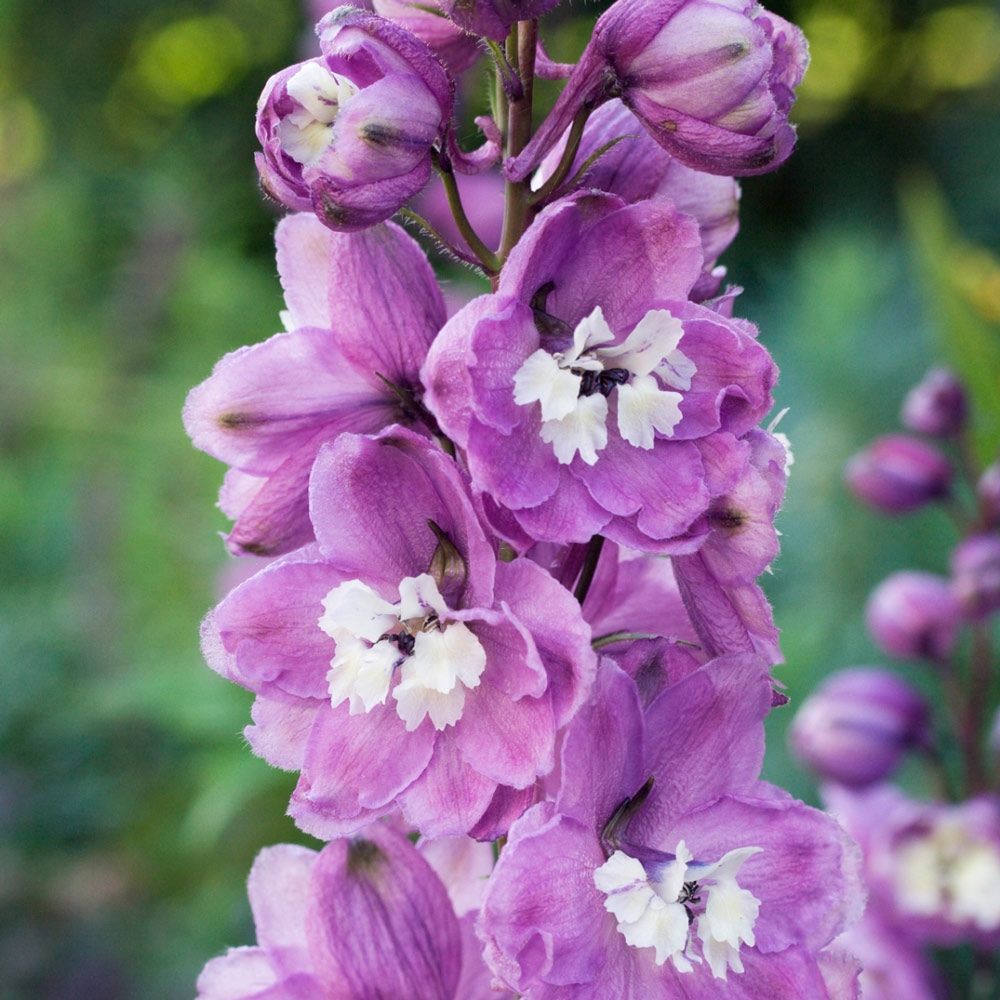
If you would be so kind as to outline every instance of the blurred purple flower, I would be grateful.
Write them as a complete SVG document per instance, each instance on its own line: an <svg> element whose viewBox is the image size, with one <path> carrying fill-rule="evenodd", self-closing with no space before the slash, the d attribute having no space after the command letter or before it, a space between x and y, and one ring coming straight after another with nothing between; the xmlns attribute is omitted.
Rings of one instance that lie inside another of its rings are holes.
<svg viewBox="0 0 1000 1000"><path fill-rule="evenodd" d="M858 792L837 785L824 788L824 797L830 810L861 846L870 893L869 912L876 914L912 944L934 944L948 947L969 942L988 948L1000 945L1000 806L995 796L983 796L955 804L914 801L893 785L878 785Z"/></svg>
<svg viewBox="0 0 1000 1000"><path fill-rule="evenodd" d="M977 483L977 496L983 521L987 528L1000 528L1000 462L995 462L986 468Z"/></svg>
<svg viewBox="0 0 1000 1000"><path fill-rule="evenodd" d="M976 620L983 620L1000 611L1000 537L996 534L980 534L965 538L952 553L951 564L954 591L961 606L969 617Z"/></svg>
<svg viewBox="0 0 1000 1000"><path fill-rule="evenodd" d="M907 394L902 407L901 418L903 425L912 431L942 437L954 435L963 429L967 420L968 402L964 386L950 370L943 368L934 368Z"/></svg>

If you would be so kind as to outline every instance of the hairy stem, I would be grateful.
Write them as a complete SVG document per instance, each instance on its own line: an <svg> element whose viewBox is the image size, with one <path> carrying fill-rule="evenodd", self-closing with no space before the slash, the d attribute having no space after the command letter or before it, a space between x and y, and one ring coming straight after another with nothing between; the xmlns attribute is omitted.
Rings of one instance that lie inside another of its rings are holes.
<svg viewBox="0 0 1000 1000"><path fill-rule="evenodd" d="M453 244L428 220L411 208L405 206L399 210L399 215L425 231L435 242L439 244L441 249L461 260L476 267L481 267L481 262L476 258L466 252L461 250Z"/></svg>
<svg viewBox="0 0 1000 1000"><path fill-rule="evenodd" d="M462 203L454 172L450 162L444 156L438 156L435 163L442 181L450 208L460 233L488 274L496 274L500 268L500 262L496 255L483 241L476 232L468 218Z"/></svg>
<svg viewBox="0 0 1000 1000"><path fill-rule="evenodd" d="M509 62L517 67L522 89L521 97L509 101L506 157L515 157L526 146L531 137L534 70L537 38L537 21L522 21L514 25L507 40L507 57ZM504 222L499 257L502 263L525 231L529 220L529 181L505 183Z"/></svg>

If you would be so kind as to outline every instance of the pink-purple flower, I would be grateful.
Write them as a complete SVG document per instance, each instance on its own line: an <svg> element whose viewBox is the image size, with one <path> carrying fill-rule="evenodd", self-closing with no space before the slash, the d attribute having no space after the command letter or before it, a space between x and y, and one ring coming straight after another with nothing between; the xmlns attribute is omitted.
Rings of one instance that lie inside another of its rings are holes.
<svg viewBox="0 0 1000 1000"><path fill-rule="evenodd" d="M591 702L575 717L563 745L559 788L555 801L536 805L514 824L487 891L480 926L488 962L502 981L533 998L644 1000L650 997L845 997L853 994L827 988L838 976L824 977L822 952L858 913L857 867L853 849L836 823L757 779L763 754L763 721L772 701L766 664L750 655L718 659L670 684L643 710L634 681L605 660Z"/></svg>
<svg viewBox="0 0 1000 1000"><path fill-rule="evenodd" d="M717 293L726 270L716 267L716 262L738 233L740 187L734 178L705 173L687 166L660 146L621 101L617 99L600 106L589 118L568 175L580 185L614 194L631 203L652 198L669 200L682 212L693 217L698 223L704 259L704 273L692 289L691 297L699 301ZM539 188L554 172L563 154L566 136L541 163L533 184Z"/></svg>
<svg viewBox="0 0 1000 1000"><path fill-rule="evenodd" d="M296 211L312 211L330 228L341 231L362 229L388 218L425 185L432 170L431 149L445 138L452 115L454 85L449 75L425 43L395 23L377 15L345 6L326 16L317 26L322 55L283 70L270 78L258 103L257 136L263 150L255 158L263 189L279 202Z"/></svg>
<svg viewBox="0 0 1000 1000"><path fill-rule="evenodd" d="M555 737L586 695L594 667L589 628L571 594L529 560L498 561L459 469L434 443L398 427L374 437L344 434L321 449L310 479L309 504L317 543L273 564L237 588L208 616L203 631L205 653L213 669L258 694L247 738L254 750L274 765L302 772L289 809L302 829L326 837L352 833L379 816L400 808L411 826L430 836L467 833L496 837L532 799L534 782L554 766Z"/></svg>
<svg viewBox="0 0 1000 1000"><path fill-rule="evenodd" d="M794 147L795 134L787 116L808 61L807 46L800 29L756 4L719 2L711 0L619 0L597 20L593 36L554 107L527 147L508 166L509 175L517 180L528 175L552 147L576 115L619 96L655 140L670 153L694 169L728 176L761 173L778 167Z"/></svg>
<svg viewBox="0 0 1000 1000"><path fill-rule="evenodd" d="M475 489L509 510L521 529L534 539L582 543L598 532L625 545L661 552L694 552L711 529L704 517L714 496L733 485L709 469L717 432L736 439L748 433L769 410L776 369L749 324L688 300L688 294L701 273L702 255L697 224L665 202L648 201L629 206L614 196L589 191L564 200L545 210L509 257L494 294L479 297L454 316L437 337L424 368L425 401L446 434L464 451Z"/></svg>
<svg viewBox="0 0 1000 1000"><path fill-rule="evenodd" d="M285 331L260 344L239 349L221 359L209 379L191 391L184 410L185 427L196 445L231 466L219 502L235 523L226 541L235 554L277 555L312 541L307 494L311 465L322 444L345 432L374 432L396 422L429 432L433 421L420 404L419 371L432 340L445 319L445 305L423 250L402 230L390 222L357 234L335 234L306 212L286 217L278 225L276 236L278 269L285 295Z"/></svg>
<svg viewBox="0 0 1000 1000"><path fill-rule="evenodd" d="M207 964L198 981L198 1000L349 1000L393 996L415 1000L486 1000L494 996L468 921L455 911L445 886L408 838L390 826L376 824L357 837L328 843L320 852L293 845L279 845L261 850L248 877L248 893L258 940L255 946L233 948Z"/></svg>

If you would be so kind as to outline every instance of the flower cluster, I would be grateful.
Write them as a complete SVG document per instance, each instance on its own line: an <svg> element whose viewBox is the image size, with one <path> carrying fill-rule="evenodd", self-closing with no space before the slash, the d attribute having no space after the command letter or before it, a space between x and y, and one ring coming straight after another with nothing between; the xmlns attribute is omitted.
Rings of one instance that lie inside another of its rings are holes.
<svg viewBox="0 0 1000 1000"><path fill-rule="evenodd" d="M883 668L854 668L833 674L799 709L790 732L793 751L825 781L825 802L862 847L869 904L864 918L840 941L863 961L864 1000L932 1000L941 994L938 978L925 949L971 946L985 953L1000 945L1000 801L991 790L985 715L993 662L991 630L1000 609L1000 515L996 486L1000 467L978 468L969 437L971 409L964 386L949 370L935 368L909 393L902 406L901 421L910 433L882 437L847 463L846 480L857 497L883 514L899 515L937 504L951 514L959 531L948 576L916 571L895 572L875 588L868 603L867 620L873 642L889 656L931 668L924 682L940 688L945 709L933 727L930 703L913 682ZM889 781L906 758L918 759L935 772L941 793L932 801L918 801Z"/></svg>
<svg viewBox="0 0 1000 1000"><path fill-rule="evenodd" d="M340 6L318 22L319 54L272 76L257 108L258 168L265 191L290 210L275 235L286 331L226 356L188 398L184 421L195 444L229 465L219 504L231 518L230 552L271 557L267 566L235 587L205 619L201 640L210 667L255 695L246 741L268 763L299 774L288 811L302 830L328 843L318 853L285 845L262 851L249 879L258 943L210 962L198 983L201 1000L395 996L444 1000L516 994L534 998L853 997L858 967L834 942L858 913L859 875L855 849L836 822L760 780L766 715L785 700L771 671L780 660L777 629L758 579L779 553L775 522L792 458L785 438L764 428L778 371L716 262L737 233L738 176L777 167L795 141L787 115L807 60L801 32L757 6L698 0L619 0L600 20L575 69L551 64L538 42L538 20L554 0L423 4L373 0L373 11ZM457 143L456 80L484 50L493 56L497 99L477 150ZM488 279L489 289L450 315L423 247L390 217L399 214ZM552 112L531 136L535 70L569 78ZM427 221L434 195L420 193L436 173L452 216L449 225ZM488 204L467 213L463 199L504 154L502 174L476 188ZM499 234L481 234L473 219L500 218Z"/></svg>

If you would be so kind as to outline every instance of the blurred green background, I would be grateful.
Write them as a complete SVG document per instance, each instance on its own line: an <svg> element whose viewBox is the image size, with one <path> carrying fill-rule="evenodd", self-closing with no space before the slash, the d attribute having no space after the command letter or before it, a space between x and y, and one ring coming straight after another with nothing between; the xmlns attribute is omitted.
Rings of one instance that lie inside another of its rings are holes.
<svg viewBox="0 0 1000 1000"><path fill-rule="evenodd" d="M226 523L213 504L223 468L190 448L179 421L183 397L222 353L278 330L279 291L270 243L274 215L258 195L252 165L254 104L267 75L297 58L307 32L304 15L292 0L65 0L57 4L0 0L0 793L0 998L188 998L203 961L227 946L252 940L243 880L259 846L297 837L283 810L292 781L249 755L240 734L251 697L207 671L197 649L197 623L233 571L217 536ZM950 536L947 521L936 510L888 523L852 504L839 480L844 459L873 435L894 426L900 397L933 359L946 357L974 376L979 397L994 402L980 429L982 453L995 452L1000 328L1000 14L986 4L898 0L798 0L775 8L804 25L814 58L798 107L800 150L778 174L745 182L742 235L724 260L745 289L740 312L755 319L784 371L778 395L797 457L781 525L785 549L768 584L784 634L788 691L798 701L826 671L879 660L861 622L865 593L892 568L941 568ZM577 53L598 7L560 9L545 35L557 57ZM783 748L788 710L773 719L768 774L804 796L813 789Z"/></svg>

